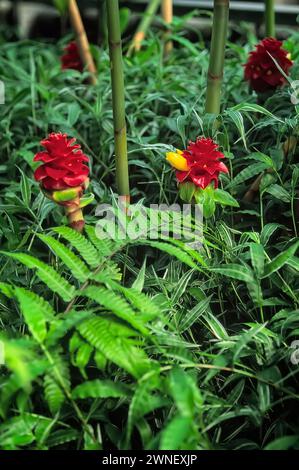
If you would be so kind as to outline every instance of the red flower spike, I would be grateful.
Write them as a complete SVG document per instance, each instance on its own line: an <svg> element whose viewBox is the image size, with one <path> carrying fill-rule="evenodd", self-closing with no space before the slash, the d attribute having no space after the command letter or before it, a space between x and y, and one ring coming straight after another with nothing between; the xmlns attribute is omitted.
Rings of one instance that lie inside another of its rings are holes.
<svg viewBox="0 0 299 470"><path fill-rule="evenodd" d="M288 58L288 52L282 48L282 42L279 41L273 38L266 38L257 45L255 50L250 53L249 58L245 66L245 80L249 81L250 85L256 92L261 93L272 91L286 83L286 79L282 74L273 60L274 59L287 76L289 74L289 70L294 63Z"/></svg>
<svg viewBox="0 0 299 470"><path fill-rule="evenodd" d="M64 190L69 188L81 186L83 191L85 184L88 181L89 169L84 163L89 161L88 157L83 153L79 144L75 144L76 139L68 139L66 134L58 133L53 133L40 143L47 150L42 152L37 153L33 160L44 163L35 171L34 177L41 185L44 190L49 191Z"/></svg>
<svg viewBox="0 0 299 470"><path fill-rule="evenodd" d="M65 47L65 53L61 58L62 68L63 70L68 69L73 69L78 71L82 73L84 69L84 68L80 55L78 47L75 41L74 41L70 43Z"/></svg>
<svg viewBox="0 0 299 470"><path fill-rule="evenodd" d="M188 171L177 171L176 176L179 183L188 182L192 182L197 186L204 189L213 182L216 189L218 186L219 173L228 173L229 171L225 164L218 160L226 157L218 150L218 146L212 139L203 137L197 139L196 142L191 142L186 150L184 150L182 155L186 160L189 168Z"/></svg>

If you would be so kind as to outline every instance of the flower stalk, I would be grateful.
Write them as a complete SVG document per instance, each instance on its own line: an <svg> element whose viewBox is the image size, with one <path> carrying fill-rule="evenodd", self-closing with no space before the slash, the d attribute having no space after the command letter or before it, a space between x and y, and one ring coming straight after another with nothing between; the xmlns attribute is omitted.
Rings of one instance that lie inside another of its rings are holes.
<svg viewBox="0 0 299 470"><path fill-rule="evenodd" d="M171 32L171 26L173 19L173 0L162 0L162 4L161 7L162 11L162 15L164 22L167 26L167 31L165 32L165 36L166 40L164 48L164 55L166 56L171 52L173 48L173 44L172 40L168 39Z"/></svg>
<svg viewBox="0 0 299 470"><path fill-rule="evenodd" d="M125 103L125 95L123 65L122 50L119 9L119 0L106 0L107 12L109 45L110 51L111 71L112 89L113 111L115 142L116 168L116 173L118 192L120 196L124 196L129 199L130 190L129 185L128 155L127 150L127 135L126 126Z"/></svg>
<svg viewBox="0 0 299 470"><path fill-rule="evenodd" d="M84 228L85 223L84 219L83 212L80 206L80 200L79 196L73 200L69 205L65 206L65 211L68 221L69 226L75 230L79 232L82 232Z"/></svg>
<svg viewBox="0 0 299 470"><path fill-rule="evenodd" d="M265 25L266 37L272 37L274 38L276 33L275 28L275 0L265 0Z"/></svg>
<svg viewBox="0 0 299 470"><path fill-rule="evenodd" d="M148 5L144 13L141 21L134 36L131 44L128 51L129 57L133 51L137 52L141 49L141 45L152 22L160 4L162 0L150 0Z"/></svg>
<svg viewBox="0 0 299 470"><path fill-rule="evenodd" d="M97 85L97 69L93 57L91 53L88 39L81 16L76 0L69 0L69 11L71 23L76 35L76 40L82 62L90 74L89 80L92 85Z"/></svg>
<svg viewBox="0 0 299 470"><path fill-rule="evenodd" d="M222 86L224 67L225 49L228 31L229 7L229 0L214 0L214 9L212 33L209 68L208 73L206 102L205 109L206 113L219 114L220 110L221 88Z"/></svg>

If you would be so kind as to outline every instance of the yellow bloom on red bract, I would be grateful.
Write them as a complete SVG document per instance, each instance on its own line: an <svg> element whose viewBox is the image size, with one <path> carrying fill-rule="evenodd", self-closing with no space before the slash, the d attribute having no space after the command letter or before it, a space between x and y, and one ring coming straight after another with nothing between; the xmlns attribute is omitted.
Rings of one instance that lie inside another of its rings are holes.
<svg viewBox="0 0 299 470"><path fill-rule="evenodd" d="M189 167L186 158L184 158L183 153L181 150L176 150L176 152L168 152L166 155L166 159L171 165L171 166L177 170L182 171L188 171Z"/></svg>
<svg viewBox="0 0 299 470"><path fill-rule="evenodd" d="M196 140L196 142L191 142L186 150L182 151L171 152L166 155L167 160L176 170L176 177L179 183L189 182L193 182L194 185L204 189L213 182L216 189L218 185L219 174L222 172L227 174L229 171L225 164L219 160L224 158L224 154L219 151L218 146L212 139L201 137Z"/></svg>

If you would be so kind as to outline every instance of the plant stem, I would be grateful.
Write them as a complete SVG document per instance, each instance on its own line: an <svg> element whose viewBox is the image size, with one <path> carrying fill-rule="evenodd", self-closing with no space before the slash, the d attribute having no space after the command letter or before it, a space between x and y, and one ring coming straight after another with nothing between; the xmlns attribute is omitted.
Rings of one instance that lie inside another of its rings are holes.
<svg viewBox="0 0 299 470"><path fill-rule="evenodd" d="M214 8L213 23L209 67L207 85L207 91L205 111L212 114L219 114L220 110L220 105L221 89L223 78L224 65L225 49L228 30L229 8L229 0L214 0Z"/></svg>
<svg viewBox="0 0 299 470"><path fill-rule="evenodd" d="M79 232L82 232L84 228L85 223L82 209L80 207L80 198L78 197L70 204L66 206L65 207L66 216L67 216L69 224L70 227Z"/></svg>
<svg viewBox="0 0 299 470"><path fill-rule="evenodd" d="M275 5L275 0L265 0L265 25L266 37L275 37L275 8L274 3Z"/></svg>
<svg viewBox="0 0 299 470"><path fill-rule="evenodd" d="M173 47L173 42L168 38L167 38L171 32L170 27L172 23L173 19L173 0L162 0L162 16L164 21L169 27L165 34L166 38L166 40L164 48L164 55L166 56L172 51Z"/></svg>
<svg viewBox="0 0 299 470"><path fill-rule="evenodd" d="M120 27L119 4L119 0L106 0L108 25L108 32L110 53L111 69L112 91L115 141L116 169L117 186L119 195L129 198L130 191L129 184L128 155L127 152L127 137L126 126L125 103L124 75L123 71L122 48Z"/></svg>
<svg viewBox="0 0 299 470"><path fill-rule="evenodd" d="M82 61L84 65L90 73L90 82L93 86L97 84L97 70L90 50L90 46L81 16L76 0L69 0L69 12L72 25L76 35L77 44Z"/></svg>
<svg viewBox="0 0 299 470"><path fill-rule="evenodd" d="M141 21L134 36L130 47L128 53L129 56L133 50L138 52L141 48L141 45L151 24L161 2L161 0L150 0L147 8L144 13Z"/></svg>

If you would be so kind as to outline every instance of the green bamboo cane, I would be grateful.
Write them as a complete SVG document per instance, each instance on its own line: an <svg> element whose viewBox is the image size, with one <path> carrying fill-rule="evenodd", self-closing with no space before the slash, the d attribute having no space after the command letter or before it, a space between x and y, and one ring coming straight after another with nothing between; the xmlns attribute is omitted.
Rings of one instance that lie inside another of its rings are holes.
<svg viewBox="0 0 299 470"><path fill-rule="evenodd" d="M133 38L132 42L128 51L128 55L130 55L134 49L136 51L140 50L142 42L143 41L156 13L161 2L161 0L150 0L150 1L144 13L141 21Z"/></svg>
<svg viewBox="0 0 299 470"><path fill-rule="evenodd" d="M275 0L265 0L265 23L266 37L275 37Z"/></svg>
<svg viewBox="0 0 299 470"><path fill-rule="evenodd" d="M125 196L129 198L130 191L129 186L129 174L128 165L127 142L126 121L125 108L125 99L124 78L123 67L122 48L120 27L119 4L119 0L106 0L108 27L108 35L110 52L111 70L112 90L115 143L116 167L116 172L118 191L120 196Z"/></svg>
<svg viewBox="0 0 299 470"><path fill-rule="evenodd" d="M229 8L229 0L214 0L214 8L213 23L209 67L208 74L207 87L206 104L205 109L206 113L219 114L220 110L220 106L221 90L223 78L224 65L225 49L228 30Z"/></svg>

